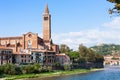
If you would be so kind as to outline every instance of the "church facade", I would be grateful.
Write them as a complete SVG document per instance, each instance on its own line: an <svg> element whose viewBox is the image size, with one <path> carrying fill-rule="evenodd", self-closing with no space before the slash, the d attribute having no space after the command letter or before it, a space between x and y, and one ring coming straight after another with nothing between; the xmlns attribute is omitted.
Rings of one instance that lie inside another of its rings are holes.
<svg viewBox="0 0 120 80"><path fill-rule="evenodd" d="M54 64L55 60L56 54L59 53L59 49L58 45L57 45L52 42L51 35L51 16L49 12L48 5L46 5L43 15L43 38L39 37L38 34L37 34L30 32L27 33L20 36L14 37L0 37L0 49L4 50L8 49L6 50L12 50L12 56L10 55L12 58L12 62L10 57L10 61L7 62L10 63L8 62L13 63L20 63L18 64L23 63L40 63L48 65L50 65ZM1 61L0 63L1 65L4 64L3 60L3 56L1 55L0 56L0 61ZM4 60L6 60L8 56L6 56L5 58L4 56ZM2 54L2 52L0 52L0 54Z"/></svg>

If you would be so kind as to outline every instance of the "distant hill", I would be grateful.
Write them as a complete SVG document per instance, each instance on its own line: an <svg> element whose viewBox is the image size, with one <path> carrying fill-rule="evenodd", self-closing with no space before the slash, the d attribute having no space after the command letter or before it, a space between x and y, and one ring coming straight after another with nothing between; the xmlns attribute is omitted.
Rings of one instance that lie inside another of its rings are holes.
<svg viewBox="0 0 120 80"><path fill-rule="evenodd" d="M102 45L98 45L90 47L92 50L96 51L101 54L103 55L107 55L110 54L111 55L116 54L120 54L120 45L112 44L100 44Z"/></svg>

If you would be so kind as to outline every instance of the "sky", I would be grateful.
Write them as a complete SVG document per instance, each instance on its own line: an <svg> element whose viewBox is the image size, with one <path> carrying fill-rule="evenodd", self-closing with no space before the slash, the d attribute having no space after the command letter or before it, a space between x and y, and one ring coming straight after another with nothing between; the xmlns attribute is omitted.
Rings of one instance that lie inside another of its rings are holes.
<svg viewBox="0 0 120 80"><path fill-rule="evenodd" d="M0 0L0 37L13 36L20 36L28 32L38 33L41 38L42 38L42 34L43 28L42 19L45 6L48 4L50 13L52 17L51 21L52 35L52 39L54 43L59 44L64 44L68 45L71 49L73 49L77 50L79 45L82 44L88 47L104 43L110 44L114 43L115 44L120 44L120 17L115 15L111 15L108 13L108 9L113 7L113 4L108 2L105 0L58 0Z"/></svg>

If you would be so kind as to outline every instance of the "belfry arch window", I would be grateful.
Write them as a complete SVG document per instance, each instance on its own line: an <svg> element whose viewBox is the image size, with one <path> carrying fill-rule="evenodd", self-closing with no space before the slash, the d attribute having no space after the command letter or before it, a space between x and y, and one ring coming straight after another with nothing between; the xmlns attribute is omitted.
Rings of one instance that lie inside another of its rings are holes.
<svg viewBox="0 0 120 80"><path fill-rule="evenodd" d="M48 17L44 17L44 20L48 20Z"/></svg>
<svg viewBox="0 0 120 80"><path fill-rule="evenodd" d="M28 48L32 48L32 41L30 40L28 40Z"/></svg>

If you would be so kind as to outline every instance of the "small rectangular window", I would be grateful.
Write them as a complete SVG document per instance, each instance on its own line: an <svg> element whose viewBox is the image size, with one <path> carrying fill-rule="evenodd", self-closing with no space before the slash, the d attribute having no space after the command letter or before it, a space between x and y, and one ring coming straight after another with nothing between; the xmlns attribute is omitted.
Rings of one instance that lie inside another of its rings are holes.
<svg viewBox="0 0 120 80"><path fill-rule="evenodd" d="M23 55L20 56L23 58Z"/></svg>
<svg viewBox="0 0 120 80"><path fill-rule="evenodd" d="M22 58L22 62L23 64L23 60Z"/></svg>
<svg viewBox="0 0 120 80"><path fill-rule="evenodd" d="M25 62L26 64L26 59Z"/></svg>

